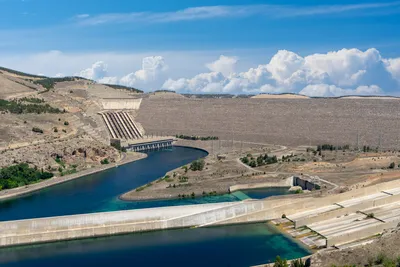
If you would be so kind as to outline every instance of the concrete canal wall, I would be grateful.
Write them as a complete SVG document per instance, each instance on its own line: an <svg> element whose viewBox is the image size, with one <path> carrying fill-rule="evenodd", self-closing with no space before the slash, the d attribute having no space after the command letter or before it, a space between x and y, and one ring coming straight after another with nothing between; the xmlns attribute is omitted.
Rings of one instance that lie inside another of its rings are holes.
<svg viewBox="0 0 400 267"><path fill-rule="evenodd" d="M0 222L0 246L8 246L102 236L136 232L189 227L203 227L229 224L258 222L281 218L283 214L296 223L306 225L327 238L327 246L340 244L377 234L386 229L396 226L400 219L400 181L386 183L359 189L341 194L320 198L287 198L264 200L254 200L231 203L223 203L146 209L56 217L4 222ZM370 212L375 213L375 218L366 220L364 215ZM352 220L352 216L358 220Z"/></svg>

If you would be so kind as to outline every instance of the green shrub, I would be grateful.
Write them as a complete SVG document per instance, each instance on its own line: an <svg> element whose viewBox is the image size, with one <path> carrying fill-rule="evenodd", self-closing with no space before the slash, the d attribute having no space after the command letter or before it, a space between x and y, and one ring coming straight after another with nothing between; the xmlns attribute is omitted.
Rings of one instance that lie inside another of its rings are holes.
<svg viewBox="0 0 400 267"><path fill-rule="evenodd" d="M41 135L44 131L41 129L37 127L33 127L32 130L33 132L37 133L41 133Z"/></svg>
<svg viewBox="0 0 400 267"><path fill-rule="evenodd" d="M374 218L374 213L368 213L367 216L367 218Z"/></svg>
<svg viewBox="0 0 400 267"><path fill-rule="evenodd" d="M302 259L295 259L297 260L293 260L290 265L290 267L305 267L305 264Z"/></svg>
<svg viewBox="0 0 400 267"><path fill-rule="evenodd" d="M280 255L279 257L278 255L276 258L273 266L276 267L289 267L286 259L281 259Z"/></svg>
<svg viewBox="0 0 400 267"><path fill-rule="evenodd" d="M204 137L196 136L180 135L176 135L176 138L187 140L198 140L205 141L214 140L218 140L219 138L215 136L210 136Z"/></svg>
<svg viewBox="0 0 400 267"><path fill-rule="evenodd" d="M30 168L28 164L24 163L20 163L20 164L7 167L0 169L0 190L15 188L21 186L27 185L39 182L43 180L49 179L54 176L52 173L41 170L40 171L36 168Z"/></svg>
<svg viewBox="0 0 400 267"><path fill-rule="evenodd" d="M109 158L106 158L102 160L99 162L103 165L106 165L110 163L108 159Z"/></svg>
<svg viewBox="0 0 400 267"><path fill-rule="evenodd" d="M2 99L0 99L0 111L6 111L15 114L38 113L36 114L47 113L62 113L61 109L51 107L49 104L33 104L31 103L27 104L20 100L13 100L9 101Z"/></svg>
<svg viewBox="0 0 400 267"><path fill-rule="evenodd" d="M65 126L68 126L69 124L68 120L67 122L66 120L64 123Z"/></svg>
<svg viewBox="0 0 400 267"><path fill-rule="evenodd" d="M382 253L379 253L375 261L375 264L383 264L383 263L387 258L385 254L381 252Z"/></svg>
<svg viewBox="0 0 400 267"><path fill-rule="evenodd" d="M201 171L203 170L205 165L205 161L202 159L198 160L197 160L191 163L190 168L193 171Z"/></svg>

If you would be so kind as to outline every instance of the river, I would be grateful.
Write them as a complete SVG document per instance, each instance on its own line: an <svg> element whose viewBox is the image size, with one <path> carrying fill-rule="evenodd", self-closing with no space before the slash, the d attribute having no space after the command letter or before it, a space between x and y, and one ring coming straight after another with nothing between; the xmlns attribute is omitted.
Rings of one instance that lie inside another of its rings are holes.
<svg viewBox="0 0 400 267"><path fill-rule="evenodd" d="M172 230L85 240L4 249L0 249L0 266L108 266L115 263L130 264L137 266L246 266L271 261L278 254L284 257L297 257L309 254L307 250L266 224L231 226L212 228ZM0 202L0 220L3 221L108 211L143 208L172 205L194 204L238 200L234 195L228 195L187 200L175 200L132 202L119 201L118 196L134 188L150 182L162 176L167 172L207 155L205 151L182 147L174 147L166 150L149 152L147 158L62 184L45 189L17 199ZM282 194L279 190L275 193L269 190L267 195Z"/></svg>

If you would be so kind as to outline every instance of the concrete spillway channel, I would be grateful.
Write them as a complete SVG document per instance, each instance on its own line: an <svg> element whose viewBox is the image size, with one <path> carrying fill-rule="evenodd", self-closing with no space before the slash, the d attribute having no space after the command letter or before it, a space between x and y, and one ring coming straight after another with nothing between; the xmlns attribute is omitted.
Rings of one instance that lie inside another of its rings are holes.
<svg viewBox="0 0 400 267"><path fill-rule="evenodd" d="M120 138L120 134L117 128L115 127L114 122L111 117L110 113L105 113L105 117L108 122L108 124L110 127L110 131L111 131L115 134L115 138Z"/></svg>
<svg viewBox="0 0 400 267"><path fill-rule="evenodd" d="M118 138L125 139L127 139L123 132L114 115L114 113L107 113L111 121L113 126L116 130L118 134Z"/></svg>
<svg viewBox="0 0 400 267"><path fill-rule="evenodd" d="M112 138L116 138L129 140L139 139L143 137L139 130L139 129L128 112L106 112L104 113L100 113L109 131Z"/></svg>
<svg viewBox="0 0 400 267"><path fill-rule="evenodd" d="M141 132L130 114L126 113L126 116L129 117L129 118L135 129L137 133L139 138L142 138L143 137L143 133L141 133Z"/></svg>
<svg viewBox="0 0 400 267"><path fill-rule="evenodd" d="M191 227L200 227L233 224L261 222L280 219L284 216L294 222L293 230L299 229L301 234L310 232L319 233L320 237L314 239L319 243L325 240L325 246L337 246L368 238L394 227L400 222L400 180L358 189L340 194L317 198L289 198L243 201L232 203L222 203L158 208L78 215L5 222L0 222L0 246L7 246L82 238L86 238L144 231ZM311 236L308 241L313 241Z"/></svg>
<svg viewBox="0 0 400 267"><path fill-rule="evenodd" d="M134 139L134 138L131 134L131 133L128 129L126 125L124 120L123 119L120 115L121 114L117 112L116 114L115 112L115 115L120 126L124 133L124 134L127 138L128 139Z"/></svg>
<svg viewBox="0 0 400 267"><path fill-rule="evenodd" d="M377 192L372 192L345 200L313 210L288 216L288 218L294 222L295 228L307 227L313 231L316 232L326 239L326 247L336 246L352 242L357 240L369 238L382 232L386 229L396 227L400 220L400 187L390 190L391 194L385 191Z"/></svg>
<svg viewBox="0 0 400 267"><path fill-rule="evenodd" d="M126 126L129 131L132 138L133 139L137 139L139 138L137 134L132 126L132 125L129 119L125 114L125 112L122 112L118 115L120 115Z"/></svg>
<svg viewBox="0 0 400 267"><path fill-rule="evenodd" d="M110 126L110 121L109 123L108 119L104 113L101 113L101 115L105 123L110 134L112 138L117 138L117 137L111 125Z"/></svg>
<svg viewBox="0 0 400 267"><path fill-rule="evenodd" d="M136 139L138 139L142 137L139 132L136 128L131 117L125 112L122 112L122 115L125 119L130 128Z"/></svg>

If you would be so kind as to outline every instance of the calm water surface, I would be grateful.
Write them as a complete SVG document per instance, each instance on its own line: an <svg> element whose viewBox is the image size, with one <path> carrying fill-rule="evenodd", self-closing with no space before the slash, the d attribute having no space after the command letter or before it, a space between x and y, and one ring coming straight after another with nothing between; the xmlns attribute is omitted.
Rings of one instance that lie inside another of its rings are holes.
<svg viewBox="0 0 400 267"><path fill-rule="evenodd" d="M211 228L172 230L101 238L4 249L0 249L0 266L56 266L60 267L69 266L110 266L117 263L132 266L248 266L272 261L278 254L288 259L308 255L308 251L266 224L254 224ZM0 203L0 221L86 213L167 206L221 202L237 201L235 194L211 197L181 200L169 200L134 202L125 202L118 199L119 195L161 177L167 172L207 155L204 151L181 147L175 147L168 150L149 152L145 159L39 191L24 197ZM286 189L263 189L240 192L241 197L263 198L268 196L284 194Z"/></svg>
<svg viewBox="0 0 400 267"><path fill-rule="evenodd" d="M154 207L159 204L155 202L145 203L119 201L118 196L132 189L148 183L165 175L166 172L184 165L207 155L206 151L182 147L173 147L172 149L149 152L147 158L95 174L84 177L62 184L47 188L24 197L3 202L0 202L0 221L44 217L89 213L101 211L110 211L137 208Z"/></svg>
<svg viewBox="0 0 400 267"><path fill-rule="evenodd" d="M309 255L307 251L266 224L253 224L251 225L240 225L212 228L205 228L172 230L85 240L74 241L0 250L0 266L5 267L18 266L25 267L60 267L117 266L142 266L153 267L167 266L175 267L182 266L207 267L211 266L220 267L242 267L260 264L272 261L278 255L287 258L295 258Z"/></svg>

